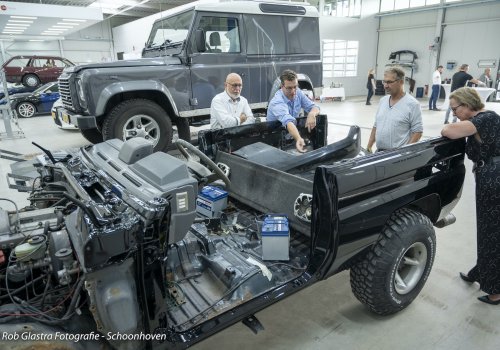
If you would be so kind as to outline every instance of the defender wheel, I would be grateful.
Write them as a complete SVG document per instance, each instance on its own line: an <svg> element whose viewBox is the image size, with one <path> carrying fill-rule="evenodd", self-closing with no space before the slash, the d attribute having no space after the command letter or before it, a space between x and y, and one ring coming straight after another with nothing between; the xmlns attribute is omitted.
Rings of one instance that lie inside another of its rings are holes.
<svg viewBox="0 0 500 350"><path fill-rule="evenodd" d="M114 108L104 120L102 128L102 133L105 140L116 138L126 140L135 137L142 137L153 143L155 151L166 151L172 139L172 124L169 117L164 110L158 104L146 99L133 99L121 103Z"/></svg>
<svg viewBox="0 0 500 350"><path fill-rule="evenodd" d="M16 108L17 115L20 117L26 118L30 118L35 115L36 111L35 107L32 103L28 102L21 102Z"/></svg>
<svg viewBox="0 0 500 350"><path fill-rule="evenodd" d="M26 74L22 79L22 83L27 87L35 87L39 85L40 84L40 80L37 75L33 74Z"/></svg>
<svg viewBox="0 0 500 350"><path fill-rule="evenodd" d="M90 143L95 144L103 142L103 136L101 132L97 129L95 128L91 128L93 129L80 129L80 131L83 137L90 142Z"/></svg>
<svg viewBox="0 0 500 350"><path fill-rule="evenodd" d="M364 259L352 267L350 271L351 289L358 300L365 304L374 312L381 315L387 315L400 311L409 305L418 296L426 281L433 266L436 244L435 233L431 222L428 217L418 212L408 209L401 209L391 216L383 229L378 241L368 253Z"/></svg>

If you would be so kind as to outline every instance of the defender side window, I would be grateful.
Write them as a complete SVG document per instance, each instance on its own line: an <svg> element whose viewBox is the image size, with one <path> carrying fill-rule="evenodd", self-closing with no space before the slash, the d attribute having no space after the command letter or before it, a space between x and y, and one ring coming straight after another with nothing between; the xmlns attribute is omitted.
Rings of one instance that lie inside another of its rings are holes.
<svg viewBox="0 0 500 350"><path fill-rule="evenodd" d="M241 52L240 45L240 41L238 19L233 17L202 16L197 29L203 29L206 37L206 42L205 44L207 53L237 53ZM193 40L193 52L197 51Z"/></svg>
<svg viewBox="0 0 500 350"><path fill-rule="evenodd" d="M245 24L247 36L247 54L267 54L271 55L282 54L286 54L286 37L282 16L256 15L245 15Z"/></svg>

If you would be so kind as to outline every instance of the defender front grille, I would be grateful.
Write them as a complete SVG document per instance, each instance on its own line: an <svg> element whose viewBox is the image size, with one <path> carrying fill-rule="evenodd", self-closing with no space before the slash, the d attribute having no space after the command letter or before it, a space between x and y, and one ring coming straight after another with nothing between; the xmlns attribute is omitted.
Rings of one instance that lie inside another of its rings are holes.
<svg viewBox="0 0 500 350"><path fill-rule="evenodd" d="M60 78L58 79L59 87L59 91L62 102L64 107L70 110L75 110L75 107L72 100L70 86L69 79L65 78Z"/></svg>

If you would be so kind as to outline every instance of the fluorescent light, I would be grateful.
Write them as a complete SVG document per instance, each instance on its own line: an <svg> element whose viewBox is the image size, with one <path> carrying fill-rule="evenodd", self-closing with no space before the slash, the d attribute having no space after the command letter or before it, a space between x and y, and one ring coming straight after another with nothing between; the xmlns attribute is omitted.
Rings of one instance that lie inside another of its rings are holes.
<svg viewBox="0 0 500 350"><path fill-rule="evenodd" d="M74 26L78 26L80 24L76 23L71 23L61 22L57 22L57 25L72 26L70 27Z"/></svg>
<svg viewBox="0 0 500 350"><path fill-rule="evenodd" d="M23 32L25 29L13 28L9 28L5 27L4 30L13 31Z"/></svg>
<svg viewBox="0 0 500 350"><path fill-rule="evenodd" d="M10 23L6 23L7 26L19 27L23 27L25 28L30 26L30 24L24 24Z"/></svg>
<svg viewBox="0 0 500 350"><path fill-rule="evenodd" d="M71 26L67 26L53 25L52 28L60 28L71 29L75 27Z"/></svg>
<svg viewBox="0 0 500 350"><path fill-rule="evenodd" d="M10 18L25 19L37 19L38 17L21 16L10 16Z"/></svg>
<svg viewBox="0 0 500 350"><path fill-rule="evenodd" d="M85 22L88 20L74 19L62 19L63 21L72 22Z"/></svg>
<svg viewBox="0 0 500 350"><path fill-rule="evenodd" d="M61 34L59 33L48 33L42 32L41 35L52 35L57 36Z"/></svg>
<svg viewBox="0 0 500 350"><path fill-rule="evenodd" d="M8 31L4 31L1 33L6 34L20 34L23 32L18 32Z"/></svg>
<svg viewBox="0 0 500 350"><path fill-rule="evenodd" d="M33 22L34 21L18 20L12 20L10 19L6 22L10 23L8 22L17 23L28 23L32 24Z"/></svg>
<svg viewBox="0 0 500 350"><path fill-rule="evenodd" d="M28 41L33 42L42 42L46 40L36 39L31 39Z"/></svg>

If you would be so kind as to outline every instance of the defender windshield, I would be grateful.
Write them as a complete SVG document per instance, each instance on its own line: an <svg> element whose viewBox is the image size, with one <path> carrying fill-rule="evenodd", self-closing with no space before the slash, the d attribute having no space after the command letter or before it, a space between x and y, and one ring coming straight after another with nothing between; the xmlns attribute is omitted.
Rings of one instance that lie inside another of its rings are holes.
<svg viewBox="0 0 500 350"><path fill-rule="evenodd" d="M194 13L194 9L186 12L178 14L174 16L163 19L154 23L150 36L146 45L146 48L151 48L163 46L167 46L181 43L186 39L192 20Z"/></svg>

